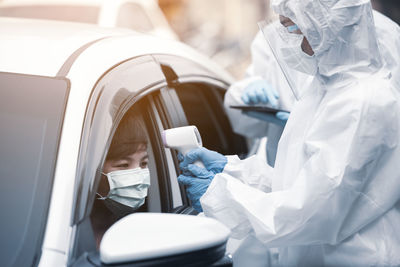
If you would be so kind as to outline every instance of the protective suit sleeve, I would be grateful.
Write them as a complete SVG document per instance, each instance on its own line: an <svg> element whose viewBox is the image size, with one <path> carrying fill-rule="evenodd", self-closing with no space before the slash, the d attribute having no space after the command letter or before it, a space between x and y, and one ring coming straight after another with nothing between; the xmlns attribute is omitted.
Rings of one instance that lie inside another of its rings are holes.
<svg viewBox="0 0 400 267"><path fill-rule="evenodd" d="M244 160L240 160L238 156L227 156L228 162L225 166L223 173L227 174L234 177L239 180L243 183L260 190L266 192L271 192L271 184L273 172L273 168L266 164L264 159L260 156L254 155Z"/></svg>
<svg viewBox="0 0 400 267"><path fill-rule="evenodd" d="M271 192L271 179L273 172L273 168L268 165L262 157L255 155L241 161L238 156L234 155L235 156L227 156L228 162L225 166L223 172L215 176L220 176L219 180L208 188L207 194L211 195L205 202L201 201L202 207L206 207L208 217L212 212L214 218L218 219L226 224L232 231L232 237L236 239L243 239L249 232L251 227L246 217L235 209L231 209L231 206L236 204L234 202L229 204L225 202L229 199L219 196L228 193L225 186L228 184L222 178L231 179L231 182L240 186L245 185L251 188L255 188L259 191L267 192Z"/></svg>
<svg viewBox="0 0 400 267"><path fill-rule="evenodd" d="M385 153L391 153L391 149L397 145L399 114L395 112L396 100L387 89L376 94L380 87L386 89L390 86L374 84L375 89L368 88L369 84L365 83L361 88L346 91L347 95L339 97L331 96L327 97L329 103L323 103L315 116L315 120L306 134L303 146L306 159L296 177L291 177L293 182L281 190L267 193L246 184L232 176L236 173L225 171L215 176L209 188L201 200L205 215L218 219L232 229L233 237L240 238L252 232L261 241L270 247L322 244L336 244L383 214L387 209L376 203L363 190L370 181L375 167L384 164ZM360 208L368 212L361 218L355 218L352 223L345 223L347 217L351 216L352 210ZM392 192L385 205L392 207L400 197ZM340 94L344 92L328 92L334 94Z"/></svg>

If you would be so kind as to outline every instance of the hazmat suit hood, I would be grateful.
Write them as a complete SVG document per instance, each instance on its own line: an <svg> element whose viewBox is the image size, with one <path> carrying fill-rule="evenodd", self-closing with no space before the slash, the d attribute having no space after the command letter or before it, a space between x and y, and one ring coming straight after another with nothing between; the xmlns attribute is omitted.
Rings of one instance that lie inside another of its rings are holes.
<svg viewBox="0 0 400 267"><path fill-rule="evenodd" d="M348 84L356 74L358 79L363 73L367 75L379 70L382 66L381 56L379 51L371 5L369 0L272 0L272 6L275 12L289 18L296 23L310 44L315 54L318 64L318 75L325 84L334 85L336 88Z"/></svg>

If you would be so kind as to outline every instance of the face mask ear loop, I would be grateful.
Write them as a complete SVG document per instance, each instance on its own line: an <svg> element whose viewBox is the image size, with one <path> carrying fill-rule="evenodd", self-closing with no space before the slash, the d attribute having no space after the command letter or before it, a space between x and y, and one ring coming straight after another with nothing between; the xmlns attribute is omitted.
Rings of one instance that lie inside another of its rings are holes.
<svg viewBox="0 0 400 267"><path fill-rule="evenodd" d="M96 196L98 196L98 198L96 199L101 200L105 200L107 199L107 195L106 197L104 197L100 194L97 192L96 191ZM110 184L108 175L106 173L102 172L100 173L108 178L107 179L107 180L109 184Z"/></svg>
<svg viewBox="0 0 400 267"><path fill-rule="evenodd" d="M108 197L104 197L102 196L98 193L96 193L96 196L99 196L95 199L102 200L104 200Z"/></svg>
<svg viewBox="0 0 400 267"><path fill-rule="evenodd" d="M110 177L109 176L109 175L103 172L100 173L102 174L107 178L107 182L108 182L110 189L110 193L113 188L111 188L112 186L111 185L113 184Z"/></svg>

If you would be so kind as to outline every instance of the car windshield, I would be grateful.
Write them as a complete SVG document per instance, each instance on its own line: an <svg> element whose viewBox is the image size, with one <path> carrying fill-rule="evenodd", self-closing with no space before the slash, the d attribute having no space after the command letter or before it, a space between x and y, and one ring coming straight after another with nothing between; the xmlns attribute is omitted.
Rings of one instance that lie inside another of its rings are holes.
<svg viewBox="0 0 400 267"><path fill-rule="evenodd" d="M0 160L0 209L2 213L0 223L0 257L2 266L34 266L39 259L49 204L54 173L59 140L68 91L68 80L43 77L5 73L0 72Z"/></svg>
<svg viewBox="0 0 400 267"><path fill-rule="evenodd" d="M17 17L22 18L43 19L78 22L96 24L99 16L100 8L97 6L83 6L65 5L67 6L59 5L32 5L30 6L5 6L0 8L0 16L7 17Z"/></svg>

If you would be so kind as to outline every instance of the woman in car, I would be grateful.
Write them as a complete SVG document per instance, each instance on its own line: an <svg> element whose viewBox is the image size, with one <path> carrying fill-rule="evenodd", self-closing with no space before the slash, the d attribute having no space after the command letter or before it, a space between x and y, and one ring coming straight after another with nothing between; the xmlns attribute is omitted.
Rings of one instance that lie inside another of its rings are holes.
<svg viewBox="0 0 400 267"><path fill-rule="evenodd" d="M137 211L146 211L147 209L145 202L148 188L150 185L150 174L148 168L147 138L142 119L136 115L132 111L128 111L120 123L115 133L102 169L102 174L96 198L91 215L91 220L96 240L97 246L99 246L102 237L107 229L118 220L127 215Z"/></svg>

